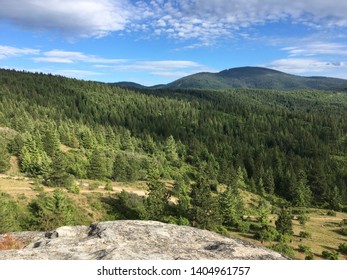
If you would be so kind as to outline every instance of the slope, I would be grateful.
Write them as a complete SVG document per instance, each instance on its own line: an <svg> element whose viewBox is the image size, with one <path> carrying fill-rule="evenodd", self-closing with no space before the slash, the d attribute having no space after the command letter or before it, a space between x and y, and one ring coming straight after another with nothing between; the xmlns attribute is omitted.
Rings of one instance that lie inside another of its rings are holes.
<svg viewBox="0 0 347 280"><path fill-rule="evenodd" d="M293 75L270 69L258 67L241 67L222 71L218 73L199 73L184 77L162 87L166 88L177 89L191 88L200 89L212 89L216 90L220 89L237 88L249 88L266 89L289 90L308 89L327 90L336 90L347 91L347 80L323 77L304 77Z"/></svg>

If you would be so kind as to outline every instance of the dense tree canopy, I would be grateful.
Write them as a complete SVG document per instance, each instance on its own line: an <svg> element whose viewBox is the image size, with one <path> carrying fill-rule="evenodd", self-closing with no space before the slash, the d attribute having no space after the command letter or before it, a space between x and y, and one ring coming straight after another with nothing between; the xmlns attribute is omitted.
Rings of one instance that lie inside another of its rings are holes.
<svg viewBox="0 0 347 280"><path fill-rule="evenodd" d="M219 183L232 184L262 195L273 194L280 196L297 206L308 206L312 204L337 209L347 205L347 94L343 92L302 90L298 91L288 91L241 89L217 91L197 90L141 89L137 92L100 83L82 81L49 75L0 70L0 127L16 131L11 137L4 137L0 130L0 172L7 171L11 154L19 157L21 170L28 175L55 181L58 186L61 179L69 175L79 178L103 179L125 181L149 179L154 169L160 179L176 179L183 174L193 180L202 172L212 187ZM62 144L65 148L63 155L59 155Z"/></svg>

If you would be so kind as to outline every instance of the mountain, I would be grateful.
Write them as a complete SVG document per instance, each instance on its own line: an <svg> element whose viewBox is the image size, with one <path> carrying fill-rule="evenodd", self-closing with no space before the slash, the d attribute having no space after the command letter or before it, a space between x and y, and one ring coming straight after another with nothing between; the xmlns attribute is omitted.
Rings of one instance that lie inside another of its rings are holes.
<svg viewBox="0 0 347 280"><path fill-rule="evenodd" d="M157 85L149 88L160 89L206 89L215 90L235 88L265 89L286 90L298 90L302 89L323 90L332 90L347 91L347 80L335 78L314 76L315 77L306 77L289 74L271 69L259 67L240 67L226 70L216 73L203 72L187 76L165 85ZM142 85L130 82L120 82L112 84L123 88L136 89L142 89L147 88Z"/></svg>
<svg viewBox="0 0 347 280"><path fill-rule="evenodd" d="M184 77L166 85L165 88L184 88L207 89L211 89L215 90L233 88L250 88L265 89L288 90L310 89L325 90L347 90L347 80L335 78L321 77L305 77L293 75L266 68L256 67L241 67L222 71L218 73L199 73Z"/></svg>
<svg viewBox="0 0 347 280"><path fill-rule="evenodd" d="M122 82L111 83L111 85L116 86L121 88L136 89L141 89L146 88L146 86L133 82L122 81Z"/></svg>

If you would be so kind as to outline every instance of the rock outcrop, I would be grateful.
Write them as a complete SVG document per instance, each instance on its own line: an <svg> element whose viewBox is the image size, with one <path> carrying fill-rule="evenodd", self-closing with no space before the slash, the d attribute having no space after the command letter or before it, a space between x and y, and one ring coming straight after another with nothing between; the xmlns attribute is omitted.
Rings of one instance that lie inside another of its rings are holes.
<svg viewBox="0 0 347 280"><path fill-rule="evenodd" d="M23 249L17 250L0 251L0 259L16 259L85 260L112 259L135 260L170 260L177 259L184 260L207 259L253 259L257 260L268 259L287 259L280 254L270 250L238 239L230 238L208 231L185 226L180 226L151 221L113 221L96 223L89 226L61 227L52 232L40 233L16 233L17 237L30 237L33 241Z"/></svg>

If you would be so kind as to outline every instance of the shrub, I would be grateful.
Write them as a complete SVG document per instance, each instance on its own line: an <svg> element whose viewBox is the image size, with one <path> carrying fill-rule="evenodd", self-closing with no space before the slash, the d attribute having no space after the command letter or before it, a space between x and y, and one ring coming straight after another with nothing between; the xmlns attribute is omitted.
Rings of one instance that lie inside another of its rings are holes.
<svg viewBox="0 0 347 280"><path fill-rule="evenodd" d="M288 245L288 244L283 242L279 242L279 243L272 246L270 248L276 251L289 257L290 258L294 258L294 252L293 248Z"/></svg>
<svg viewBox="0 0 347 280"><path fill-rule="evenodd" d="M75 194L79 194L81 190L81 189L77 184L73 184L72 186L68 188L68 191L71 193Z"/></svg>
<svg viewBox="0 0 347 280"><path fill-rule="evenodd" d="M300 215L298 217L299 222L301 225L305 225L309 220L310 219L308 215L304 214Z"/></svg>
<svg viewBox="0 0 347 280"><path fill-rule="evenodd" d="M113 191L113 186L108 182L107 182L104 188L105 190L109 191Z"/></svg>
<svg viewBox="0 0 347 280"><path fill-rule="evenodd" d="M347 243L341 243L338 248L339 248L339 252L343 254L347 255Z"/></svg>
<svg viewBox="0 0 347 280"><path fill-rule="evenodd" d="M328 216L332 216L335 217L336 216L336 212L332 210L329 210L327 213Z"/></svg>
<svg viewBox="0 0 347 280"><path fill-rule="evenodd" d="M264 226L260 231L256 232L255 237L257 239L261 241L272 241L276 240L279 234L277 230L273 227L269 226Z"/></svg>
<svg viewBox="0 0 347 280"><path fill-rule="evenodd" d="M90 182L88 189L90 190L94 190L98 188L100 184L99 182L92 182L91 184Z"/></svg>
<svg viewBox="0 0 347 280"><path fill-rule="evenodd" d="M301 244L299 245L298 246L298 250L299 252L307 254L312 253L311 248L308 246L306 246Z"/></svg>
<svg viewBox="0 0 347 280"><path fill-rule="evenodd" d="M24 243L10 234L5 234L1 237L0 238L0 250L7 250L18 249L22 249L25 245Z"/></svg>
<svg viewBox="0 0 347 280"><path fill-rule="evenodd" d="M286 243L291 241L291 236L290 236L286 234L278 234L277 238L276 239L277 243L278 242Z"/></svg>
<svg viewBox="0 0 347 280"><path fill-rule="evenodd" d="M313 260L314 255L313 254L312 252L311 252L307 254L305 258L305 260Z"/></svg>
<svg viewBox="0 0 347 280"><path fill-rule="evenodd" d="M332 251L324 250L323 252L322 250L322 255L324 259L331 260L338 260L339 258L339 253L336 251Z"/></svg>
<svg viewBox="0 0 347 280"><path fill-rule="evenodd" d="M237 230L242 233L245 233L250 231L250 223L248 222L241 222L237 224Z"/></svg>
<svg viewBox="0 0 347 280"><path fill-rule="evenodd" d="M178 219L178 225L183 225L188 226L190 223L188 219L184 217L180 216Z"/></svg>
<svg viewBox="0 0 347 280"><path fill-rule="evenodd" d="M347 236L347 229L345 226L343 229L342 227L339 231L338 229L338 233L340 233L342 235Z"/></svg>
<svg viewBox="0 0 347 280"><path fill-rule="evenodd" d="M299 236L301 238L311 238L311 233L304 231L300 231Z"/></svg>
<svg viewBox="0 0 347 280"><path fill-rule="evenodd" d="M346 226L347 224L347 219L343 219L339 224L340 227Z"/></svg>

